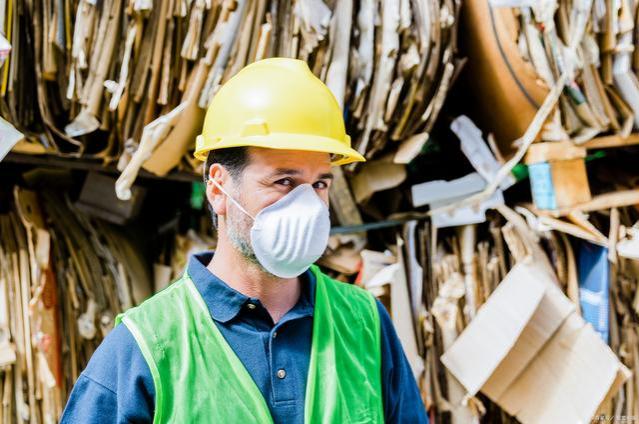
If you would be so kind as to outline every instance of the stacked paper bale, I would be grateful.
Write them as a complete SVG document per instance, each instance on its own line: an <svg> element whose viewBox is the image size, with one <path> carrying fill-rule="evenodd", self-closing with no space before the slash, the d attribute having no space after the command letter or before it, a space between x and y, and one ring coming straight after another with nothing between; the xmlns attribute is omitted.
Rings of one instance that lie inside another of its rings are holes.
<svg viewBox="0 0 639 424"><path fill-rule="evenodd" d="M161 176L178 166L188 169L198 168L188 152L201 126L205 109L220 85L247 64L272 55L305 59L314 73L327 83L344 109L354 146L370 159L384 152L396 152L403 142L411 141L400 159L402 164L418 153L439 112L455 70L456 30L459 2L440 0L427 2L354 0L329 1L315 0L282 1L212 0L150 2L145 0L96 2L81 0L74 9L50 7L46 2L36 1L3 15L13 49L3 73L0 114L26 135L27 140L19 143L15 152L52 153L80 158L97 158L107 163L116 162L123 173L118 194L125 197L141 166Z"/></svg>

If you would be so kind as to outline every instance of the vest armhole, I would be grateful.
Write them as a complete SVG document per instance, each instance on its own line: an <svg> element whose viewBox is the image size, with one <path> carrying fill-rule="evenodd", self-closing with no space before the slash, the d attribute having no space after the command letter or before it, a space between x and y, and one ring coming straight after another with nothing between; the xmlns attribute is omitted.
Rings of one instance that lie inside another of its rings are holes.
<svg viewBox="0 0 639 424"><path fill-rule="evenodd" d="M381 318L380 316L376 297L371 293L367 291L366 293L370 303L372 311L375 327L374 331L375 337L375 344L380 347L377 350L377 356L376 360L379 365L380 387L381 389L382 379L382 349Z"/></svg>
<svg viewBox="0 0 639 424"><path fill-rule="evenodd" d="M161 422L162 416L163 392L158 368L149 347L142 336L138 328L135 324L126 314L122 319L122 323L124 323L134 337L141 352L146 361L152 376L155 390L155 396L154 415L153 424Z"/></svg>

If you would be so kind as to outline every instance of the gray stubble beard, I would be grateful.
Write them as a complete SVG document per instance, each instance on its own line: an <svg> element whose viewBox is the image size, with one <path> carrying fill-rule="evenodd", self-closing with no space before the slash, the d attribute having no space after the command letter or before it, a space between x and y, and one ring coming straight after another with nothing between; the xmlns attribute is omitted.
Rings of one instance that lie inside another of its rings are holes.
<svg viewBox="0 0 639 424"><path fill-rule="evenodd" d="M245 215L236 205L231 202L232 206L233 212L227 213L226 220L227 235L232 245L240 254L244 258L250 263L256 265L263 272L270 274L262 265L257 258L253 249L250 243L250 229L252 226L252 222L251 218ZM236 200L241 203L241 196Z"/></svg>

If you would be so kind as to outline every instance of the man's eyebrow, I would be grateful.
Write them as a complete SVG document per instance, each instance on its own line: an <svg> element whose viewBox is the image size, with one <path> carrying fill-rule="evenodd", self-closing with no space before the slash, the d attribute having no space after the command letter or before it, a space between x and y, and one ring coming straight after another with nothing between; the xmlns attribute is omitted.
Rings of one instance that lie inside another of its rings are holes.
<svg viewBox="0 0 639 424"><path fill-rule="evenodd" d="M288 168L277 168L272 174L273 177L277 176L288 175L300 175L302 172L296 169Z"/></svg>
<svg viewBox="0 0 639 424"><path fill-rule="evenodd" d="M291 168L278 168L272 173L271 177L284 176L297 176L303 173L299 170ZM320 174L318 180L327 179L331 180L334 179L333 173L329 172Z"/></svg>
<svg viewBox="0 0 639 424"><path fill-rule="evenodd" d="M324 173L319 176L319 178L320 180L325 179L333 180L334 179L334 175L333 174L329 172L330 173Z"/></svg>

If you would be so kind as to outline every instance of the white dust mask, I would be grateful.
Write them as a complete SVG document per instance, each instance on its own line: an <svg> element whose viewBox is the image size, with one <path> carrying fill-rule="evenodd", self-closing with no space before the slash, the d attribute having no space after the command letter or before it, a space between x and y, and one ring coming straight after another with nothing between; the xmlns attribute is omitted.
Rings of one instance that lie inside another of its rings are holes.
<svg viewBox="0 0 639 424"><path fill-rule="evenodd" d="M292 278L298 276L308 269L324 252L328 243L330 227L329 209L310 184L301 184L277 201L263 209L254 217L250 214L215 181L211 180L240 210L254 220L251 230L251 245L258 261L267 271L281 278Z"/></svg>

